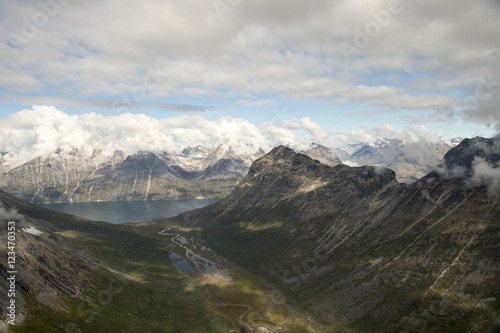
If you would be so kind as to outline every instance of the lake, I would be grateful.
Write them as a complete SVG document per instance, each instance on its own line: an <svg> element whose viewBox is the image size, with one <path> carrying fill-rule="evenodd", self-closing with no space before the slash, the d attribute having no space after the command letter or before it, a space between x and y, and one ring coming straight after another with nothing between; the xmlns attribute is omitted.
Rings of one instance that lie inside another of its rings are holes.
<svg viewBox="0 0 500 333"><path fill-rule="evenodd" d="M53 203L43 204L38 204L38 206L70 214L97 221L104 221L114 223L141 222L159 218L171 217L186 211L204 207L217 202L222 199L184 199L180 200L137 201L92 202Z"/></svg>

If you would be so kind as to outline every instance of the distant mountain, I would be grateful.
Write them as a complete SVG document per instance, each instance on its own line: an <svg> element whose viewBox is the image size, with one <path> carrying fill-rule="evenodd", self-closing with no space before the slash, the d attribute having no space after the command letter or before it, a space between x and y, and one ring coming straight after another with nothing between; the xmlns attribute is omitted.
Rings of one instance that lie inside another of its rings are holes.
<svg viewBox="0 0 500 333"><path fill-rule="evenodd" d="M151 152L140 152L127 156L118 151L110 156L105 154L100 149L91 153L75 149L68 153L60 149L50 156L39 157L0 175L0 185L8 192L30 202L103 201L130 200L149 200L212 197L222 197L229 193L246 173L253 160L262 155L237 155L229 146L221 145L213 151L202 146L186 148L179 156L166 152L157 155Z"/></svg>
<svg viewBox="0 0 500 333"><path fill-rule="evenodd" d="M229 145L221 144L215 149L199 146L186 148L179 155L168 152L154 153L145 151L126 156L123 152L117 151L110 155L101 150L91 152L75 149L69 151L61 149L48 156L41 156L12 169L5 165L0 171L0 186L13 195L33 203L84 201L149 200L224 197L235 187L248 171L252 162L264 154L262 150L255 154L237 154ZM446 144L426 147L416 144L404 144L399 140L380 140L372 144L349 145L339 149L332 150L319 144L313 144L302 153L329 166L334 166L343 162L352 165L368 165L388 167L394 170L399 181L404 182L412 182L431 171L450 147Z"/></svg>
<svg viewBox="0 0 500 333"><path fill-rule="evenodd" d="M447 143L435 144L412 142L404 142L398 139L378 139L373 143L365 143L353 144L338 148L334 152L341 158L344 163L354 166L370 165L375 166L387 167L395 171L397 176L398 181L408 183L415 181L431 171L436 167L448 150L455 146L460 139L454 139Z"/></svg>
<svg viewBox="0 0 500 333"><path fill-rule="evenodd" d="M254 162L247 175L226 198L213 205L154 223L164 226L190 228L218 252L249 270L266 277L284 290L288 303L299 306L312 316L325 322L325 331L366 332L497 332L500 328L500 208L500 196L489 196L483 185L465 187L432 172L410 185L398 183L394 172L386 168L369 166L351 167L342 164L330 167L281 145ZM477 138L465 141L448 153L445 164L470 159L461 152L470 152L467 146L482 147L485 139ZM476 153L495 163L499 161L489 145ZM389 142L385 152L389 157L393 143ZM366 154L382 156L372 151L365 149ZM498 147L498 140L492 140L492 147Z"/></svg>
<svg viewBox="0 0 500 333"><path fill-rule="evenodd" d="M342 163L341 159L336 155L334 154L332 150L322 145L313 143L306 151L300 152L306 155L321 162L322 163L330 166L334 166Z"/></svg>

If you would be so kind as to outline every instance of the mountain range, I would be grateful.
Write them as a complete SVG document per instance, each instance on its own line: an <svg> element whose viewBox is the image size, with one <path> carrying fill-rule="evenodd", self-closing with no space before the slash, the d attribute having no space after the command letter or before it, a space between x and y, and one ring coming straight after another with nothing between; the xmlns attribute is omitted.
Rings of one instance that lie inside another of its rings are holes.
<svg viewBox="0 0 500 333"><path fill-rule="evenodd" d="M399 182L408 183L414 182L433 170L438 164L449 150L459 144L461 139L455 138L445 143L445 141L438 143L404 142L398 139L378 139L371 143L365 143L351 144L338 148L334 149L334 153L340 157L344 163L353 166L361 166L365 165L378 166L389 168L396 172L396 177Z"/></svg>
<svg viewBox="0 0 500 333"><path fill-rule="evenodd" d="M34 203L53 202L146 200L221 197L227 195L230 191L245 174L251 163L258 156L236 155L232 149L225 145L220 145L216 150L210 150L204 147L191 147L176 155L165 152L161 154L141 151L126 157L122 151L115 151L112 155L105 154L101 149L90 152L76 150L66 151L60 149L50 156L39 157L8 171L0 176L0 185L8 192L24 200Z"/></svg>
<svg viewBox="0 0 500 333"><path fill-rule="evenodd" d="M141 151L127 156L120 150L110 154L102 150L89 151L74 149L60 149L48 156L40 156L10 170L5 165L0 175L0 186L6 191L24 200L34 203L61 202L150 200L225 197L247 173L252 162L265 153L261 150L253 154L236 154L229 145L221 144L215 149L199 146L186 148L179 154ZM396 139L387 140L379 139L373 144L364 144L350 145L333 150L318 144L312 144L308 149L300 152L327 165L333 166L343 163L351 165L368 165L388 167L395 171L399 182L412 182L431 171L452 145L444 144L427 146L405 143Z"/></svg>
<svg viewBox="0 0 500 333"><path fill-rule="evenodd" d="M467 139L446 154L440 172L431 172L412 184L399 183L393 170L372 166L352 167L342 164L333 168L283 146L278 147L253 163L247 175L226 198L213 205L155 223L165 226L190 230L222 255L281 286L289 303L321 321L332 332L497 332L500 328L500 190L489 191L500 179L483 178L482 182L471 182L478 170L473 168L477 156L487 160L490 166L499 166L499 139ZM466 170L460 179L451 177L444 170L458 165Z"/></svg>
<svg viewBox="0 0 500 333"><path fill-rule="evenodd" d="M498 332L500 324L500 195L498 167L500 163L500 139L473 138L465 140L447 153L439 167L412 184L399 183L393 170L373 166L353 167L343 164L330 166L283 146L277 147L252 163L247 174L227 196L216 204L166 219L134 224L117 225L92 221L34 206L0 190L1 237L6 244L8 223L15 221L16 326L7 326L7 297L2 297L1 329L5 331L53 331L69 332L92 331L207 332L253 331L274 325L273 330L296 332ZM177 257L183 248L186 253L185 263L198 267L206 261L206 272L184 273L170 258ZM0 255L1 294L6 295L11 287L8 283L7 251L1 250ZM155 157L145 152L124 165L136 165ZM230 271L234 280L224 280ZM221 283L210 282L215 275Z"/></svg>

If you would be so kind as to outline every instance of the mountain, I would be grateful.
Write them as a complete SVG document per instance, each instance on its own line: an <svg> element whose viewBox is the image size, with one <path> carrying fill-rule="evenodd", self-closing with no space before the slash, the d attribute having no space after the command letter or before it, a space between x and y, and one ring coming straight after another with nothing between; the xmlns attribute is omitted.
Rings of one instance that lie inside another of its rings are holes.
<svg viewBox="0 0 500 333"><path fill-rule="evenodd" d="M478 160L482 160L489 164L497 164L500 160L500 140L497 138L485 138L477 137L473 139L464 139L461 144L454 149L450 150L443 158L443 163L439 166L450 171L455 170L460 170L463 172L463 176L470 176L472 173L474 162Z"/></svg>
<svg viewBox="0 0 500 333"><path fill-rule="evenodd" d="M34 206L0 190L0 238L5 246L0 252L0 323L0 332L214 332L255 332L267 327L273 331L280 331L320 333L321 327L285 303L281 291L262 277L252 274L206 247L202 241L177 230L159 228L148 223L133 224L114 224L92 221Z"/></svg>
<svg viewBox="0 0 500 333"><path fill-rule="evenodd" d="M300 152L306 155L321 162L322 163L330 166L334 166L342 163L341 159L336 155L334 154L332 150L322 145L313 143L306 151Z"/></svg>
<svg viewBox="0 0 500 333"><path fill-rule="evenodd" d="M0 251L0 332L227 332L235 328L229 320L213 311L206 302L207 297L203 292L204 285L176 268L170 259L169 241L156 230L137 229L130 226L91 221L34 206L0 190L0 236L2 247ZM8 309L13 299L15 310Z"/></svg>
<svg viewBox="0 0 500 333"><path fill-rule="evenodd" d="M215 149L199 146L186 148L179 154L164 152L160 154L144 151L126 156L123 152L117 151L110 155L100 150L91 152L75 149L68 151L59 149L53 154L36 158L22 165L9 170L5 168L0 176L0 186L9 193L31 203L58 202L150 200L223 197L228 194L246 174L253 161L264 154L262 150L254 154L237 154L229 145L221 144ZM335 165L342 162L328 148L314 143L305 153L329 165Z"/></svg>
<svg viewBox="0 0 500 333"><path fill-rule="evenodd" d="M219 145L216 150L210 153L202 162L203 170L197 177L198 180L213 180L223 176L227 178L231 178L235 181L247 172L249 167L255 158L249 155L237 155L230 146L224 145Z"/></svg>
<svg viewBox="0 0 500 333"><path fill-rule="evenodd" d="M213 205L154 223L158 225L189 229L219 253L255 273L266 277L282 289L288 303L321 322L328 332L442 332L497 332L500 328L500 196L489 196L484 185L466 187L444 178L436 172L431 172L412 184L399 184L394 172L386 168L369 166L351 167L342 164L331 167L281 146L254 162L247 175L226 198ZM469 145L480 146L484 139L476 138L462 143L449 152L445 163L449 162ZM499 163L495 153L486 149L481 153L493 163ZM492 139L496 146L499 139Z"/></svg>
<svg viewBox="0 0 500 333"><path fill-rule="evenodd" d="M237 155L229 146L221 145L214 150L199 146L187 148L179 155L166 152L157 155L151 152L140 152L127 156L117 150L113 155L105 154L101 149L90 152L74 149L70 151L59 149L53 155L39 157L0 175L0 185L8 192L31 203L84 201L149 200L194 198L207 197L222 197L229 193L246 173L253 160L262 155Z"/></svg>
<svg viewBox="0 0 500 333"><path fill-rule="evenodd" d="M456 145L459 139L454 139L448 143L432 144L428 143L404 142L398 139L378 139L373 143L362 143L349 145L335 149L335 152L346 164L354 166L368 165L386 167L395 171L399 182L410 183L417 180L434 169L447 151Z"/></svg>
<svg viewBox="0 0 500 333"><path fill-rule="evenodd" d="M4 247L0 253L0 274L3 281L0 285L0 294L5 296L1 298L2 306L0 312L0 319L13 319L7 311L7 304L12 298L15 302L16 310L15 322L18 324L26 320L30 314L29 308L35 304L43 305L58 311L68 311L60 302L60 298L65 295L70 295L78 299L84 299L83 291L95 272L101 271L103 275L122 277L120 273L104 265L89 255L78 246L64 239L59 233L61 228L41 218L43 213L37 216L32 215L36 208L0 190L0 235ZM5 324L0 322L1 332L7 332ZM15 291L15 297L8 296L11 291ZM6 248L9 243L9 255ZM65 215L59 213L58 218Z"/></svg>

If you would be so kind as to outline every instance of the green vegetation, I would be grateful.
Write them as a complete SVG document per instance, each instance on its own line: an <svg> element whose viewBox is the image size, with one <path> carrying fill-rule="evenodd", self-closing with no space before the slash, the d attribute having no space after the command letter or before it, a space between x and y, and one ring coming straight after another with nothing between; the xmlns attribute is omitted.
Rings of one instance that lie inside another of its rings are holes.
<svg viewBox="0 0 500 333"><path fill-rule="evenodd" d="M11 326L12 332L181 332L228 332L231 328L231 322L217 314L205 305L207 296L202 293L202 284L193 285L193 280L178 271L168 258L169 254L162 239L150 237L128 225L116 225L89 221L64 214L41 210L47 220L57 221L58 226L65 229L58 233L79 246L106 265L126 275L117 274L101 269L83 272L86 285L84 294L79 296L65 296L60 301L61 311L38 303L30 293L27 298L27 308L29 315L25 323L21 325Z"/></svg>
<svg viewBox="0 0 500 333"><path fill-rule="evenodd" d="M64 295L58 299L57 308L42 304L35 299L36 291L29 291L26 298L26 309L29 315L23 323L10 327L13 332L229 332L239 332L239 327L245 327L249 331L258 326L268 326L276 329L285 328L285 332L321 332L305 318L291 309L273 285L254 275L250 274L239 266L219 256L204 246L202 241L175 229L175 234L183 235L192 245L192 249L201 256L215 261L221 274L232 273L228 281L218 280L206 274L197 273L195 279L178 270L168 256L173 252L186 256L184 250L172 240L172 235L158 234L164 228L153 225L140 225L112 224L87 220L66 214L27 205L20 208L25 215L44 219L56 225L58 229L56 233L81 248L115 272L96 267L81 270L78 275L85 284L83 295ZM196 264L186 258L192 266Z"/></svg>

